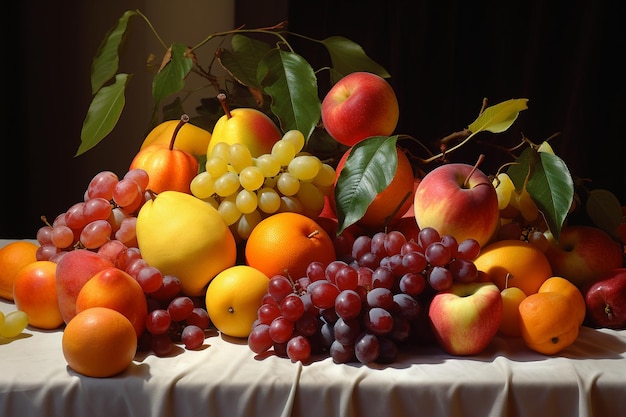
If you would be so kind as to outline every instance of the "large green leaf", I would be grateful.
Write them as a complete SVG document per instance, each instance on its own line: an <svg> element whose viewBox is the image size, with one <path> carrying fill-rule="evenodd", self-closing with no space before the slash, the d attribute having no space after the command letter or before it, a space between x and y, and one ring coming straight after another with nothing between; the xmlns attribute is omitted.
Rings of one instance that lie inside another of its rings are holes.
<svg viewBox="0 0 626 417"><path fill-rule="evenodd" d="M243 35L235 34L230 42L234 51L222 50L219 55L219 62L238 82L246 86L260 89L261 87L257 79L257 69L260 62L265 55L270 51L270 47L267 43L253 39Z"/></svg>
<svg viewBox="0 0 626 417"><path fill-rule="evenodd" d="M112 131L118 121L125 103L125 96L124 96L126 85L132 76L127 74L117 74L115 77L115 82L110 85L101 88L94 97L91 103L81 131L81 143L75 156L77 156L96 146L102 139Z"/></svg>
<svg viewBox="0 0 626 417"><path fill-rule="evenodd" d="M520 111L527 109L527 105L528 99L511 99L486 108L481 114L468 128L473 134L483 131L488 131L494 133L500 133L505 131L514 123L518 116Z"/></svg>
<svg viewBox="0 0 626 417"><path fill-rule="evenodd" d="M318 96L317 79L313 70L309 63L300 56L292 52L273 49L260 61L257 74L257 78L264 92L272 98L271 107L272 113L278 117L282 131L298 129L308 139L319 121L321 112L321 103Z"/></svg>
<svg viewBox="0 0 626 417"><path fill-rule="evenodd" d="M338 223L338 235L347 227L361 219L376 196L386 188L392 181L397 168L397 155L396 148L397 136L386 137L377 136L365 139L353 146L340 172L335 189L335 199Z"/></svg>
<svg viewBox="0 0 626 417"><path fill-rule="evenodd" d="M171 48L171 55L170 60L153 79L152 91L155 107L159 105L162 100L169 96L178 92L184 88L186 75L188 75L193 65L193 60L187 55L188 47L183 44L178 43L174 43Z"/></svg>
<svg viewBox="0 0 626 417"><path fill-rule="evenodd" d="M372 72L384 78L389 78L390 76L386 69L368 57L360 45L344 37L338 36L332 36L321 41L328 51L331 59L333 70L331 73L331 83L336 83L340 78L353 72L362 71Z"/></svg>
<svg viewBox="0 0 626 417"><path fill-rule="evenodd" d="M517 190L522 190L525 185L528 192L543 215L550 230L554 237L558 240L563 223L566 218L572 204L574 193L574 185L570 172L562 159L548 152L539 152L531 147L523 151L517 159L515 164L510 166L507 172Z"/></svg>
<svg viewBox="0 0 626 417"><path fill-rule="evenodd" d="M106 34L97 51L92 63L91 78L92 94L94 94L107 82L112 79L118 70L119 62L119 50L125 38L127 28L129 19L138 14L134 11L128 10L122 16L113 28Z"/></svg>

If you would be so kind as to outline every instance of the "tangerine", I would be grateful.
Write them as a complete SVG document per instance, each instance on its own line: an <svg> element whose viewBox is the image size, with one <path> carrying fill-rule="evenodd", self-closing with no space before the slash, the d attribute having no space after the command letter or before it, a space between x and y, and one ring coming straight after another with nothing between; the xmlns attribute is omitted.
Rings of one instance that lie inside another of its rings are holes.
<svg viewBox="0 0 626 417"><path fill-rule="evenodd" d="M244 265L236 265L221 272L211 281L207 289L205 297L207 312L212 323L221 333L234 337L247 337L251 330L253 322L257 319L257 311L261 307L263 298L267 291L269 279L265 274L255 268Z"/></svg>
<svg viewBox="0 0 626 417"><path fill-rule="evenodd" d="M518 287L527 295L537 293L542 283L552 276L552 270L546 255L537 247L527 242L514 239L505 239L488 244L484 247L474 261L478 270L485 272L494 283L502 290L507 287Z"/></svg>
<svg viewBox="0 0 626 417"><path fill-rule="evenodd" d="M30 263L37 261L36 254L39 245L27 240L19 240L9 243L0 249L0 297L8 300L13 301L13 282L18 271L23 267Z"/></svg>
<svg viewBox="0 0 626 417"><path fill-rule="evenodd" d="M13 289L13 295L15 303L17 309L25 312L28 316L28 322L31 326L48 330L55 329L62 325L64 321L60 310L56 284L56 263L42 260L30 263L19 270L15 277Z"/></svg>
<svg viewBox="0 0 626 417"><path fill-rule="evenodd" d="M357 223L366 229L379 231L386 225L398 220L405 214L412 205L415 186L415 176L410 162L405 152L400 148L396 146L397 158L397 166L395 174L388 186L382 192L378 194L370 204L362 217ZM335 184L351 150L350 148L344 154L338 163L336 171L336 177ZM331 204L336 212L333 195L331 195Z"/></svg>
<svg viewBox="0 0 626 417"><path fill-rule="evenodd" d="M92 307L82 311L72 318L66 326L62 338L62 348L63 354L69 366L75 371L86 376L102 378L119 374L130 366L136 353L138 340L133 325L122 313L107 307Z"/></svg>
<svg viewBox="0 0 626 417"><path fill-rule="evenodd" d="M269 277L280 274L289 275L295 279L305 276L307 266L314 261L319 261L326 265L335 260L336 256L333 241L326 231L314 219L295 212L282 212L270 216L264 219L252 230L245 247L246 264L257 269Z"/></svg>
<svg viewBox="0 0 626 417"><path fill-rule="evenodd" d="M571 314L571 307L568 297L559 292L547 291L529 295L519 304L521 334L526 346L535 351L547 355L551 355L559 352L572 344L578 336L580 326L577 315Z"/></svg>
<svg viewBox="0 0 626 417"><path fill-rule="evenodd" d="M579 325L582 325L586 315L586 303L583 295L577 286L570 281L562 277L555 276L547 279L541 286L537 292L557 292L563 294L569 300L572 312L578 319Z"/></svg>

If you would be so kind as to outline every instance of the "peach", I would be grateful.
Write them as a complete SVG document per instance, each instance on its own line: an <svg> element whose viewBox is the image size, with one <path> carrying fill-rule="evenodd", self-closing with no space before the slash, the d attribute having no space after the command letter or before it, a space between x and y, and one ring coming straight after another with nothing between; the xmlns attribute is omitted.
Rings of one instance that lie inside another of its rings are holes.
<svg viewBox="0 0 626 417"><path fill-rule="evenodd" d="M56 285L56 262L43 261L36 261L25 266L18 271L13 284L13 295L16 308L24 312L28 315L28 322L30 326L48 330L55 329L61 326L64 322L59 306Z"/></svg>
<svg viewBox="0 0 626 417"><path fill-rule="evenodd" d="M139 283L131 276L127 273L115 267L108 267L95 274L91 279L84 284L76 299L76 312L77 314L84 310L93 307L105 307L113 309L123 314L132 323L138 338L143 333L145 326L145 322L147 315L147 303L145 295Z"/></svg>
<svg viewBox="0 0 626 417"><path fill-rule="evenodd" d="M76 299L83 285L98 272L108 267L113 267L114 265L111 261L101 256L94 252L84 249L76 249L69 252L60 259L56 267L56 283L59 307L64 321L67 324L76 314Z"/></svg>

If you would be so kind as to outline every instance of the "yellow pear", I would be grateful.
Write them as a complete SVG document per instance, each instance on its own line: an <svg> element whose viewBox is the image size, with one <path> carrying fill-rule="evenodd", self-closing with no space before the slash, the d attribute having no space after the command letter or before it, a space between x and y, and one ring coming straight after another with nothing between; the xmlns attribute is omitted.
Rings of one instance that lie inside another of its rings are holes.
<svg viewBox="0 0 626 417"><path fill-rule="evenodd" d="M217 143L224 142L228 144L239 143L245 144L254 158L264 154L270 153L273 146L276 142L282 138L282 133L273 120L264 113L254 108L238 108L230 110L226 102L226 98L222 95L218 95L224 109L225 113L216 123L213 129L212 136L207 149L207 157L210 157L212 150Z"/></svg>
<svg viewBox="0 0 626 417"><path fill-rule="evenodd" d="M177 127L181 125L176 135L176 140L174 144L174 149L179 149L194 155L205 155L212 136L210 132L188 122L180 120L169 120L161 123L152 129L143 141L140 150L149 146L158 145L169 147Z"/></svg>
<svg viewBox="0 0 626 417"><path fill-rule="evenodd" d="M191 195L176 191L164 191L143 205L137 216L136 227L137 242L143 259L151 265L157 268L164 274L174 275L181 281L183 293L190 296L203 296L207 285L217 274L236 263L237 247L232 233L216 209L209 204Z"/></svg>

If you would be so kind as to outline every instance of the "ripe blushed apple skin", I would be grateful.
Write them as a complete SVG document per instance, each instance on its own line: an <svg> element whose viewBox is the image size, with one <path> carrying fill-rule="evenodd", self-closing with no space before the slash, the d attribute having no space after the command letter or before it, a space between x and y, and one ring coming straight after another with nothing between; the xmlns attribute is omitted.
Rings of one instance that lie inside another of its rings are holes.
<svg viewBox="0 0 626 417"><path fill-rule="evenodd" d="M486 245L492 238L498 228L500 221L497 196L494 186L487 176L478 169L473 173L468 182L468 187L462 186L473 168L470 164L450 163L438 167L427 173L420 182L415 192L414 201L414 213L419 228L433 227L441 234L453 235L460 242L471 237L480 243L481 247Z"/></svg>
<svg viewBox="0 0 626 417"><path fill-rule="evenodd" d="M471 283L467 284L455 283L451 289L435 294L430 304L428 316L436 339L440 346L449 354L463 356L480 354L489 344L498 331L502 319L503 305L500 289L494 283Z"/></svg>
<svg viewBox="0 0 626 417"><path fill-rule="evenodd" d="M621 245L601 229L592 226L582 225L565 226L561 231L558 242L553 242L546 251L546 255L551 265L554 275L561 276L569 280L582 290L598 279L602 275L623 266L623 249Z"/></svg>
<svg viewBox="0 0 626 417"><path fill-rule="evenodd" d="M354 72L343 77L329 90L322 101L321 110L322 121L327 132L337 141L347 146L352 146L364 139L373 136L389 136L395 131L399 118L399 105L395 92L389 83L383 78L375 74L367 72Z"/></svg>
<svg viewBox="0 0 626 417"><path fill-rule="evenodd" d="M273 121L265 113L253 108L237 108L230 111L230 118L226 115L222 116L215 124L210 141L207 148L207 157L209 157L213 149L217 143L224 142L229 144L238 143L242 143L247 146L253 157L257 157L263 154L270 153L274 143L282 138L282 133Z"/></svg>
<svg viewBox="0 0 626 417"><path fill-rule="evenodd" d="M616 329L626 329L626 268L619 268L602 276L589 287L585 294L585 302L587 306L587 320L589 324L595 327L600 327Z"/></svg>
<svg viewBox="0 0 626 417"><path fill-rule="evenodd" d="M107 268L115 266L112 262L94 252L84 249L76 249L69 252L61 258L57 264L56 275L56 280L59 303L59 308L64 321L67 324L76 314L76 300L80 291L86 282L99 272Z"/></svg>

